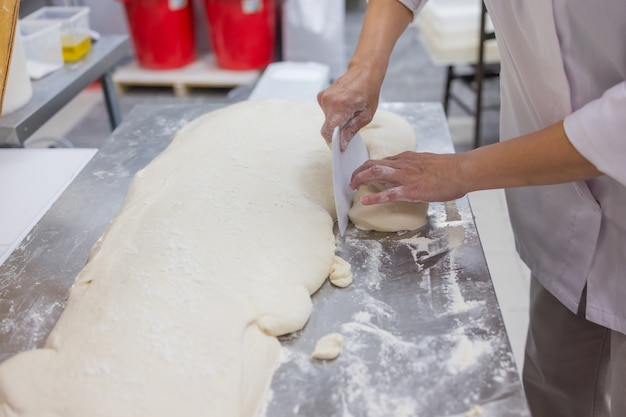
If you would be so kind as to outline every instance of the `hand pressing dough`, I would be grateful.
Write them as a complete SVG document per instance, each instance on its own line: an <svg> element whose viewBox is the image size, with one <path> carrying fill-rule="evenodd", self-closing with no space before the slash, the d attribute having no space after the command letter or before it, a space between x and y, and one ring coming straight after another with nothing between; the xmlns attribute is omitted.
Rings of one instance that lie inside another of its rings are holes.
<svg viewBox="0 0 626 417"><path fill-rule="evenodd" d="M427 223L428 203L396 202L366 206L360 203L362 196L376 193L385 189L382 185L376 184L360 186L353 198L353 205L348 214L349 218L356 227L363 230L373 230L387 232L418 229ZM405 151L414 151L416 147L415 136L410 125L399 116L388 112L379 112L371 123L360 131L367 145L370 159L382 159L386 157L396 155Z"/></svg>
<svg viewBox="0 0 626 417"><path fill-rule="evenodd" d="M332 360L337 358L340 354L343 349L343 336L338 333L331 333L320 338L317 342L314 350L310 357L321 360Z"/></svg>
<svg viewBox="0 0 626 417"><path fill-rule="evenodd" d="M338 287L344 288L352 284L353 279L353 275L351 271L351 265L341 257L335 256L334 260L332 264L329 276L329 279L332 284Z"/></svg>
<svg viewBox="0 0 626 417"><path fill-rule="evenodd" d="M197 416L241 417L254 415L276 367L280 348L276 336L302 329L311 313L311 296L325 280L335 257L333 226L334 208L331 178L331 154L319 133L324 117L317 104L271 100L242 102L202 116L180 131L165 151L134 177L121 209L91 253L71 290L65 310L42 348L18 354L0 365L0 416ZM370 128L363 131L366 142L389 144L408 134L407 147L414 148L414 136L403 119L380 111ZM371 155L377 155L378 149L370 148Z"/></svg>

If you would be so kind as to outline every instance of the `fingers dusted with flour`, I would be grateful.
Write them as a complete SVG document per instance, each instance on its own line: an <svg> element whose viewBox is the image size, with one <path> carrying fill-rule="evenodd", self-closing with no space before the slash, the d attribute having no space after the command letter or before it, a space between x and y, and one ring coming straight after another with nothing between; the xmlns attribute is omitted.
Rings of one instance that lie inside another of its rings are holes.
<svg viewBox="0 0 626 417"><path fill-rule="evenodd" d="M327 142L330 143L333 131L336 126L342 126L340 140L341 149L345 150L349 141L360 129L371 121L378 105L378 97L379 91L377 87L372 93L364 93L358 89L352 88L349 84L360 81L354 79L361 77L360 73L351 72L346 74L337 80L335 84L328 89L323 91L318 94L318 101L325 114L325 120L321 130L322 135Z"/></svg>
<svg viewBox="0 0 626 417"><path fill-rule="evenodd" d="M370 160L357 169L353 174L350 186L355 189L365 184L378 183L387 187L384 191L374 194L364 196L361 202L366 205L397 201L420 202L448 201L461 197L469 191L464 185L460 173L461 155L453 154L446 154L440 155L427 153L405 152L395 156L379 160Z"/></svg>

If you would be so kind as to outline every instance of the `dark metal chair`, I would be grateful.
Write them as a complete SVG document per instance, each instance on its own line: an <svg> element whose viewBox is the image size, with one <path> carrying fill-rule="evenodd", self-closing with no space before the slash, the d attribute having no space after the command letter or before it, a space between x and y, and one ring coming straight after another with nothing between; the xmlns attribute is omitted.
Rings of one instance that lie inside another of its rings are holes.
<svg viewBox="0 0 626 417"><path fill-rule="evenodd" d="M450 103L452 100L461 108L469 114L474 116L474 148L480 147L481 141L481 121L483 109L495 109L499 108L499 104L491 106L485 106L483 103L483 90L484 80L490 78L499 77L500 63L485 63L485 44L488 40L495 39L495 33L487 29L487 10L483 2L480 18L478 53L476 63L462 66L456 65L448 65L443 102L444 111L448 114ZM473 105L469 104L453 91L453 83L456 79L474 92L475 98Z"/></svg>

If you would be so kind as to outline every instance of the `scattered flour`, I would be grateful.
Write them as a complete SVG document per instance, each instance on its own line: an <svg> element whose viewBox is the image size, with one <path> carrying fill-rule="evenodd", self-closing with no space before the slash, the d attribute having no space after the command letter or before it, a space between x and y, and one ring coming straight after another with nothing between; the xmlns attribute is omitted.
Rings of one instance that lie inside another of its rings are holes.
<svg viewBox="0 0 626 417"><path fill-rule="evenodd" d="M466 335L461 335L451 356L447 363L448 371L453 374L457 374L463 371L469 367L477 364L480 357L492 352L493 347L488 340L472 340Z"/></svg>

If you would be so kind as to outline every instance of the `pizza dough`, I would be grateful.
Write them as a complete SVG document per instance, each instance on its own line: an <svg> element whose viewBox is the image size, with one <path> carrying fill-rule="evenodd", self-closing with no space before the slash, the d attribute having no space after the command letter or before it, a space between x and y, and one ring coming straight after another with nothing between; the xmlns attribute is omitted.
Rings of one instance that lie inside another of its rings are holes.
<svg viewBox="0 0 626 417"><path fill-rule="evenodd" d="M340 354L343 349L343 336L339 333L332 333L324 336L318 340L314 349L311 355L312 358L322 360L332 360L337 358Z"/></svg>
<svg viewBox="0 0 626 417"><path fill-rule="evenodd" d="M276 336L302 329L311 313L310 295L325 281L335 257L334 216L331 177L331 153L318 133L324 117L317 104L271 100L243 102L202 116L180 131L166 150L133 178L122 208L95 247L70 292L66 308L42 348L18 354L0 365L0 416L212 416L229 417L252 416L257 409L279 358L279 345ZM381 112L374 120L374 126L362 132L365 140L380 143L384 138L375 131L386 131L387 143L410 134L407 147L415 148L413 134L401 118Z"/></svg>

